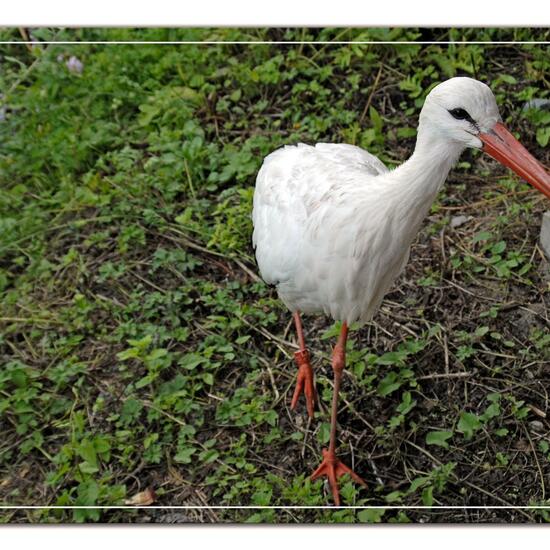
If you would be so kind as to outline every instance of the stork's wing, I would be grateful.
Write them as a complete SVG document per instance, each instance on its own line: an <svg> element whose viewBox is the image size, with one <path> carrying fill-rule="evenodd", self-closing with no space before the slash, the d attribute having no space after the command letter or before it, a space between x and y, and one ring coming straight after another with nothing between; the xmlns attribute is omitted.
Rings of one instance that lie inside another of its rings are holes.
<svg viewBox="0 0 550 550"><path fill-rule="evenodd" d="M373 155L355 146L344 144L318 144L314 147L300 144L282 148L267 156L257 176L254 198L253 215L254 230L253 242L260 271L265 281L272 284L283 282L294 276L301 265L300 259L315 238L311 234L311 219L327 208L331 208L331 202L337 201L341 190L365 184L376 176L388 171L385 165Z"/></svg>
<svg viewBox="0 0 550 550"><path fill-rule="evenodd" d="M327 161L331 161L342 166L349 170L361 170L373 176L388 172L388 168L375 156L360 147L348 144L335 144L319 143L315 145L315 150L319 151Z"/></svg>

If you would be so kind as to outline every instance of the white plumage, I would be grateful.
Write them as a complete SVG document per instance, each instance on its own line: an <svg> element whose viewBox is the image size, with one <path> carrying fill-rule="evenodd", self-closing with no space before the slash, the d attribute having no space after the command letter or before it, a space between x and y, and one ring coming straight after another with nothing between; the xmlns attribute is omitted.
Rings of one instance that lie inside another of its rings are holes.
<svg viewBox="0 0 550 550"><path fill-rule="evenodd" d="M385 294L406 263L411 243L452 165L467 145L481 147L481 141L466 131L456 135L456 127L464 124L449 115L448 110L464 104L480 126L488 127L499 118L493 94L485 84L466 78L454 78L438 86L429 94L421 115L417 145L414 155L396 170L390 172L379 159L358 147L344 144L327 144L286 146L267 156L257 176L253 212L253 241L261 274L266 282L276 285L280 297L290 310L308 313L323 312L337 320L366 322L371 319Z"/></svg>
<svg viewBox="0 0 550 550"><path fill-rule="evenodd" d="M289 309L310 313L323 311L336 319L357 319L365 309L365 299L369 300L366 281L362 284L360 279L369 266L364 264L368 256L364 252L367 236L372 237L384 216L361 217L361 209L366 185L382 197L380 181L373 177L389 172L384 164L370 153L352 145L320 143L313 147L308 145L287 146L273 153L266 158L257 178L253 215L254 229L253 240L261 273L266 282L276 285L280 296Z"/></svg>

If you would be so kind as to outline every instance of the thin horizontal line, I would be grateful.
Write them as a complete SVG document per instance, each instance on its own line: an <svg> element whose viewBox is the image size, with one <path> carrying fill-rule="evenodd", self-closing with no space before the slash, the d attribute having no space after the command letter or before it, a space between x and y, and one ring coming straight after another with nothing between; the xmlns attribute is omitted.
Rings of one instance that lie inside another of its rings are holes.
<svg viewBox="0 0 550 550"><path fill-rule="evenodd" d="M0 509L104 509L108 510L113 509L170 509L193 510L245 509L256 510L280 510L289 509L296 510L305 509L310 510L319 509L334 510L338 509L363 510L371 509L376 510L401 510L405 509L422 510L454 509L459 510L467 509L480 510L496 510L500 509L523 510L529 510L550 509L550 505L527 505L523 506L501 505L489 506L491 505L454 505L446 506L442 505L434 506L427 506L423 505L415 506L392 506L388 505L370 506L332 506L328 505L320 506L295 505L285 506L265 506L211 505L189 506L185 505L163 506L122 506L112 505L60 506L55 505L45 506L34 505L24 506L11 506L0 506Z"/></svg>
<svg viewBox="0 0 550 550"><path fill-rule="evenodd" d="M451 45L545 45L550 45L550 41L339 41L230 41L214 41L212 40L202 41L96 41L0 41L1 45L10 44L35 45L43 44L46 45L52 44L63 45L91 45L95 44L102 45L212 45L220 44L237 45L300 45L304 44L321 45L349 45L353 44L360 45L428 45L432 44Z"/></svg>

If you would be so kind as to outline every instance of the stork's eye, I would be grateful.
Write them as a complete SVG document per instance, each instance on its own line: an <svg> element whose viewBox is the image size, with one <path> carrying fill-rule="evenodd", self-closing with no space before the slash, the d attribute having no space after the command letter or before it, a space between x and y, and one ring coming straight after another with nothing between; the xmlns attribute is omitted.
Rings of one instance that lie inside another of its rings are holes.
<svg viewBox="0 0 550 550"><path fill-rule="evenodd" d="M456 109L449 110L449 112L455 119L472 121L472 119L468 112L462 108L454 108Z"/></svg>

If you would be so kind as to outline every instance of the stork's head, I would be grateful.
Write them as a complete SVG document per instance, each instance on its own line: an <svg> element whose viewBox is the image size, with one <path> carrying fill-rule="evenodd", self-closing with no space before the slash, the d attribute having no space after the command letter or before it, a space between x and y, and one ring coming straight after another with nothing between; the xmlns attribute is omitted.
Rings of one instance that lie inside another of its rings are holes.
<svg viewBox="0 0 550 550"><path fill-rule="evenodd" d="M420 115L420 126L433 137L462 149L468 147L481 149L497 160L511 169L550 198L550 177L543 166L518 142L502 123L494 95L488 86L476 80L465 77L455 77L435 86L428 95Z"/></svg>

